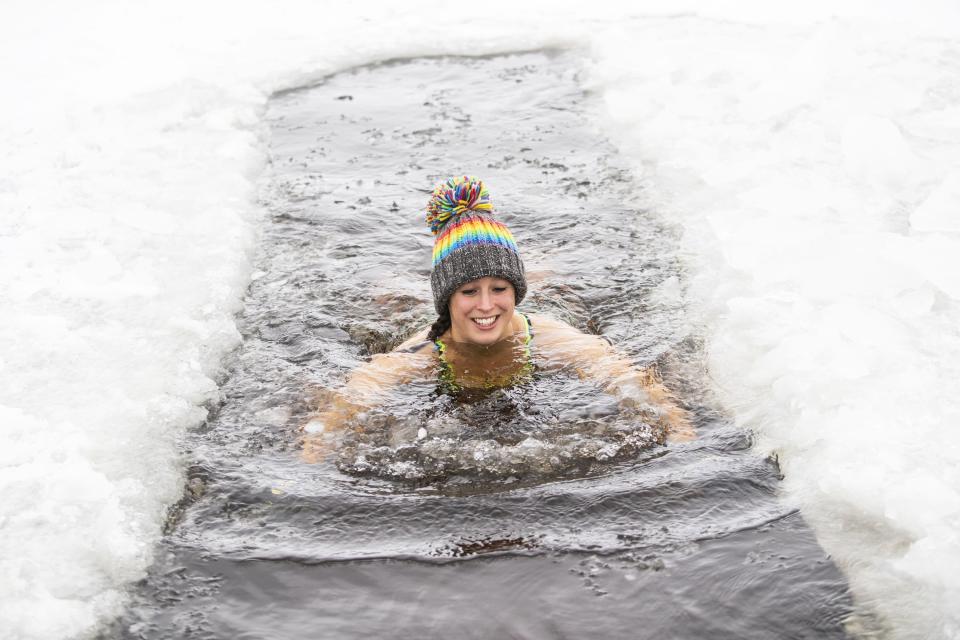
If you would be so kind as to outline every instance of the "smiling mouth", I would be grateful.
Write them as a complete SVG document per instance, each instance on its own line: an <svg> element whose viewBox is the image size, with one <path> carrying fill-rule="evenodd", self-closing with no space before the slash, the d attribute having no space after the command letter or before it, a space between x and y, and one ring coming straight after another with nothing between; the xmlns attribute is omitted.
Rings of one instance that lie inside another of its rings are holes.
<svg viewBox="0 0 960 640"><path fill-rule="evenodd" d="M488 328L494 325L500 316L494 316L483 318L471 318L472 321L477 325L482 328Z"/></svg>

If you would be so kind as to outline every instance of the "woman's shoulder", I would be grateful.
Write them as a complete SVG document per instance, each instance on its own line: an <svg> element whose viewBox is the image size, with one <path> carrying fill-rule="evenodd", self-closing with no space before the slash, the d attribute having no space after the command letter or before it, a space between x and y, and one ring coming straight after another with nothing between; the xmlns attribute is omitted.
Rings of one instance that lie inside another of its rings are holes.
<svg viewBox="0 0 960 640"><path fill-rule="evenodd" d="M430 328L429 326L422 329L396 347L393 351L400 353L418 353L423 352L433 348L433 342L427 339Z"/></svg>
<svg viewBox="0 0 960 640"><path fill-rule="evenodd" d="M607 350L611 344L608 339L602 336L584 332L566 322L548 315L536 314L527 314L536 336L535 340L542 346L553 346L565 351L577 352L582 351L581 355L600 353Z"/></svg>
<svg viewBox="0 0 960 640"><path fill-rule="evenodd" d="M579 332L576 328L565 322L548 315L538 313L534 314L523 314L529 321L532 327L539 333L543 331L551 332L552 331L566 331Z"/></svg>

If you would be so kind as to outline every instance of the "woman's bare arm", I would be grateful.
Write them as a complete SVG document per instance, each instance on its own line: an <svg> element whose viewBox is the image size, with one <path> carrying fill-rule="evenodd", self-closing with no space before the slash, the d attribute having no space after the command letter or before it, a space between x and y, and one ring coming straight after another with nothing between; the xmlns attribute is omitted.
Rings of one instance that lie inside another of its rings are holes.
<svg viewBox="0 0 960 640"><path fill-rule="evenodd" d="M652 370L638 368L600 337L583 333L568 324L540 315L533 317L533 325L539 350L548 360L553 359L559 364L572 366L581 377L595 380L603 384L605 391L615 396L622 406L631 407L651 405L659 410L669 430L668 437L675 442L693 439L695 435L688 412L678 405L673 396Z"/></svg>
<svg viewBox="0 0 960 640"><path fill-rule="evenodd" d="M348 422L358 414L381 404L391 389L422 377L434 367L434 358L432 350L413 352L396 351L373 356L370 361L362 365L352 372L346 383L322 399L323 407L304 425L303 458L309 462L317 462L323 459L332 449L340 432Z"/></svg>

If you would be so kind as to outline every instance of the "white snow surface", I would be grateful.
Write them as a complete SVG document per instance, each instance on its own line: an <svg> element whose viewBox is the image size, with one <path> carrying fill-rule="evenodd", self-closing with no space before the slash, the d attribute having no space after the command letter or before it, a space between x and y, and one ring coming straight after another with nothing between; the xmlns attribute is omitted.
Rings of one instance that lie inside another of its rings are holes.
<svg viewBox="0 0 960 640"><path fill-rule="evenodd" d="M491 53L568 46L584 53L588 84L608 106L607 132L634 164L645 203L682 230L690 314L708 339L710 371L720 399L739 424L756 432L761 453L776 452L785 473L785 498L797 503L849 578L858 600L894 638L960 638L960 446L955 435L960 407L960 13L952 2L809 3L787 9L768 2L487 2L470 12L453 3L186 2L3 3L0 17L0 273L0 639L88 637L123 609L125 589L148 568L166 510L182 492L182 464L176 440L205 417L204 402L216 398L220 359L239 339L233 319L250 274L258 217L254 185L266 157L262 111L270 94L358 64L402 56Z"/></svg>

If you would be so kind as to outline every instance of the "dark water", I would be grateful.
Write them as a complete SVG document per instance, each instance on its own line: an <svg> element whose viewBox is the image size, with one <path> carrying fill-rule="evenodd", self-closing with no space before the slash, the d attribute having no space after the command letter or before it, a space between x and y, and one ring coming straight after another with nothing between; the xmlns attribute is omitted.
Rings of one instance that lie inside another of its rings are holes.
<svg viewBox="0 0 960 640"><path fill-rule="evenodd" d="M184 444L190 467L187 496L174 512L149 576L136 588L129 611L104 638L841 638L851 605L845 581L798 514L777 500L778 466L751 453L749 438L729 425L711 404L699 363L702 354L679 301L683 280L673 235L637 206L639 188L597 126L596 104L578 83L576 58L569 54L532 53L481 59L445 58L394 62L338 74L319 85L277 95L270 104L271 166L263 179L264 224L257 273L238 322L246 340L234 356L219 408ZM313 390L330 389L372 353L386 351L432 319L429 279L431 239L421 213L433 184L453 173L478 174L519 242L532 281L524 310L558 316L586 331L603 334L640 365L656 364L696 417L700 437L691 443L662 446L644 437L644 416L625 414L591 384L557 373L478 399L450 399L426 384L397 391L391 403L364 419L380 428L376 441L348 441L342 453L314 466L298 460L298 428L306 419ZM425 423L430 437L415 435Z"/></svg>

